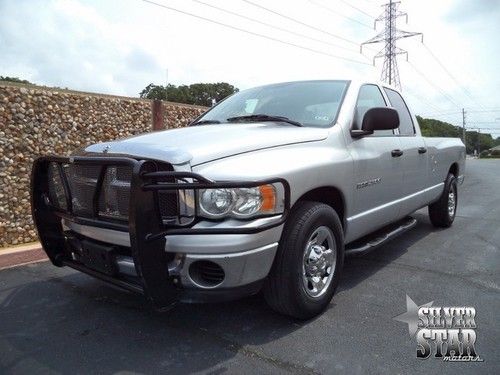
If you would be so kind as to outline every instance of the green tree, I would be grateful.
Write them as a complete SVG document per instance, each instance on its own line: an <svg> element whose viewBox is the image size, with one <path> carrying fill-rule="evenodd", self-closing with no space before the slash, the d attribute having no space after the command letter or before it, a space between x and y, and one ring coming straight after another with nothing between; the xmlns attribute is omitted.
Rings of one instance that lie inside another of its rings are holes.
<svg viewBox="0 0 500 375"><path fill-rule="evenodd" d="M156 100L166 100L167 96L165 87L164 86L154 85L152 82L151 84L147 85L139 94L141 98L151 99Z"/></svg>
<svg viewBox="0 0 500 375"><path fill-rule="evenodd" d="M463 134L463 130L462 127L456 126L439 120L424 118L417 116L417 117L423 136L432 137L455 137L462 138ZM468 154L474 153L474 151L480 151L488 149L495 146L495 141L490 134L478 133L478 131L466 131L466 150ZM496 139L500 141L500 137Z"/></svg>
<svg viewBox="0 0 500 375"><path fill-rule="evenodd" d="M12 82L19 83L30 84L32 83L26 80L23 80L16 77L0 76L0 81Z"/></svg>
<svg viewBox="0 0 500 375"><path fill-rule="evenodd" d="M183 85L177 86L170 84L167 87L159 85L150 84L140 93L140 97L143 98L158 100L166 100L174 102L199 105L204 106L210 106L213 99L217 103L226 97L238 91L238 89L228 83L220 82L218 83L200 83L189 85Z"/></svg>
<svg viewBox="0 0 500 375"><path fill-rule="evenodd" d="M474 153L474 151L481 152L490 148L494 147L494 141L490 134L484 134L477 131L467 131L466 133L467 153Z"/></svg>
<svg viewBox="0 0 500 375"><path fill-rule="evenodd" d="M189 86L189 90L194 104L209 106L212 104L212 100L215 100L215 102L219 102L228 96L238 91L235 87L227 83L222 82L216 83L202 84L204 83L193 84Z"/></svg>
<svg viewBox="0 0 500 375"><path fill-rule="evenodd" d="M419 116L417 117L423 136L432 137L462 137L462 132L461 128L440 120L423 118Z"/></svg>

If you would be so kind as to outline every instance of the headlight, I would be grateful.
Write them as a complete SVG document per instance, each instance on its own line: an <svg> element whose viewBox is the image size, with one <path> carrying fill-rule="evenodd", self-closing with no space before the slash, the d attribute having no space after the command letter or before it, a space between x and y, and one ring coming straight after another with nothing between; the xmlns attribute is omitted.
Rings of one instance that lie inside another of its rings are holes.
<svg viewBox="0 0 500 375"><path fill-rule="evenodd" d="M235 195L233 189L208 189L200 191L200 209L202 213L208 216L216 217L220 217L224 216L229 213L232 207L235 200Z"/></svg>
<svg viewBox="0 0 500 375"><path fill-rule="evenodd" d="M282 212L282 204L278 198L277 188L273 185L262 185L262 186L247 188L228 188L206 189L199 191L199 212L201 216L209 218L220 218L224 217L247 218L268 214L276 214Z"/></svg>

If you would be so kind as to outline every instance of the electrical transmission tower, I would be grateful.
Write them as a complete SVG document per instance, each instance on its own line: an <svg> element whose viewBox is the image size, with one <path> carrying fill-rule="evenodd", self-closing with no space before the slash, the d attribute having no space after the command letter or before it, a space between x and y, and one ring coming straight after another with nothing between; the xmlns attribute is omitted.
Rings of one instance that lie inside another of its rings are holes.
<svg viewBox="0 0 500 375"><path fill-rule="evenodd" d="M411 32L400 30L396 27L396 19L400 17L406 17L406 23L408 20L408 14L397 10L401 2L395 2L391 0L386 4L384 4L385 10L375 21L374 25L375 29L378 21L383 21L385 24L384 30L374 37L361 44L361 52L363 45L385 42L385 46L378 54L374 56L374 66L375 64L375 59L384 57L381 80L401 89L400 79L397 64L397 55L405 54L408 60L408 52L396 46L396 41L400 39L421 35L423 43L423 34L418 32Z"/></svg>

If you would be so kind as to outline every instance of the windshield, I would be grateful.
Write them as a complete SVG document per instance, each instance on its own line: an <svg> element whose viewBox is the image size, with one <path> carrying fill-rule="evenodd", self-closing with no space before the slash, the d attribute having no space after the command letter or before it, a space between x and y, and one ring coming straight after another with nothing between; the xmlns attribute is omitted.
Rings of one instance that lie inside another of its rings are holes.
<svg viewBox="0 0 500 375"><path fill-rule="evenodd" d="M227 123L229 119L236 117L258 115L278 116L298 122L304 126L315 127L329 127L336 119L338 111L349 81L305 81L303 82L294 82L269 85L250 89L239 92L226 99L212 109L196 122L209 123ZM259 116L255 116L242 120L247 121L259 121Z"/></svg>

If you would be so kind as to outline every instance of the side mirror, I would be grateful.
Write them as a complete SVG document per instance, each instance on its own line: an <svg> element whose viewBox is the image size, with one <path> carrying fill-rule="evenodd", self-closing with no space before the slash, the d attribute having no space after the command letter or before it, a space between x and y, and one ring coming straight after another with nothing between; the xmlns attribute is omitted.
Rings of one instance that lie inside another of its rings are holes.
<svg viewBox="0 0 500 375"><path fill-rule="evenodd" d="M373 131L378 130L390 130L395 129L399 127L399 117L398 113L394 108L388 107L373 107L366 111L363 117L361 129L359 130L355 129L351 130L351 135L354 137L359 137L365 135L373 134Z"/></svg>

